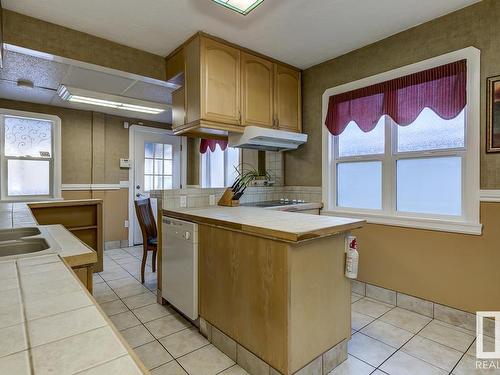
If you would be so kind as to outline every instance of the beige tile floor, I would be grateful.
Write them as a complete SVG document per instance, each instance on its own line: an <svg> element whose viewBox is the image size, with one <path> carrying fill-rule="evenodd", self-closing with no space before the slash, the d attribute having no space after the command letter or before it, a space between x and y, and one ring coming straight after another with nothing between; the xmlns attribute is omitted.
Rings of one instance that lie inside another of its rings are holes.
<svg viewBox="0 0 500 375"><path fill-rule="evenodd" d="M140 259L142 255L141 246L121 249L107 250L104 257L104 271L94 275L94 296L130 345L138 354L153 375L243 375L247 373L199 334L195 327L169 307L158 305L153 292L156 288L156 274L151 272L149 258L144 287L140 282ZM455 375L500 374L500 370L487 371L475 370L475 338L474 333L389 304L377 301L352 293L352 320L353 334L348 346L349 358L329 375L430 375L451 374Z"/></svg>

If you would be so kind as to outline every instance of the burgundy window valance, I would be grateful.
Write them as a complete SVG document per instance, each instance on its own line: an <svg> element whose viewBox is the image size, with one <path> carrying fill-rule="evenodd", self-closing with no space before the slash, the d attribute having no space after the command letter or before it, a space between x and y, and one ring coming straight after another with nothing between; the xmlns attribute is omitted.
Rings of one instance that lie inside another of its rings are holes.
<svg viewBox="0 0 500 375"><path fill-rule="evenodd" d="M228 144L228 142L227 141L208 139L201 139L200 146L200 153L203 153L202 154L206 153L209 148L211 152L215 151L217 145L219 145L220 149L223 151L227 148Z"/></svg>
<svg viewBox="0 0 500 375"><path fill-rule="evenodd" d="M355 121L362 131L367 132L373 130L380 119L384 115L389 115L398 125L405 126L413 123L423 109L427 107L444 119L451 119L457 116L464 108L466 104L466 59L381 83L332 96L329 99L329 104L325 124L332 135L340 135L351 121Z"/></svg>

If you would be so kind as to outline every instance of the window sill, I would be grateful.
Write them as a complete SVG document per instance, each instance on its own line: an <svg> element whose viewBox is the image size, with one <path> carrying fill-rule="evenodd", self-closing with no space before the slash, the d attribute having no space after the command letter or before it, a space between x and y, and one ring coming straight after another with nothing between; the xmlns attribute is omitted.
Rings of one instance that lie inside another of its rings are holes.
<svg viewBox="0 0 500 375"><path fill-rule="evenodd" d="M342 210L331 211L321 210L322 215L362 219L366 220L368 224L375 224L420 229L445 232L466 234L473 235L482 235L482 224L469 222L438 219L429 219L425 218L392 216L368 213L357 213L349 211L340 211Z"/></svg>

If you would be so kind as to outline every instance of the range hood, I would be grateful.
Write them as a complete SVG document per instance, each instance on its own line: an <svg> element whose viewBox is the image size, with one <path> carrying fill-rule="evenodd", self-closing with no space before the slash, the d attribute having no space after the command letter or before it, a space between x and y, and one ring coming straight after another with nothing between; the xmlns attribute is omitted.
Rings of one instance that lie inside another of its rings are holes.
<svg viewBox="0 0 500 375"><path fill-rule="evenodd" d="M302 144L307 142L307 134L298 133L252 126L247 126L243 133L229 133L228 140L228 145L231 147L269 151L280 151L295 150Z"/></svg>

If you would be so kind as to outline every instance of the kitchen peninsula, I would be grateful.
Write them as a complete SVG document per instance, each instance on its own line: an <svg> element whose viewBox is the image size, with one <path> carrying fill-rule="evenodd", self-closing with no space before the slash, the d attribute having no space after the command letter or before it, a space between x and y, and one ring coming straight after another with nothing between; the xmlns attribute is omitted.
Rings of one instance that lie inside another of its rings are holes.
<svg viewBox="0 0 500 375"><path fill-rule="evenodd" d="M344 275L344 261L345 239L348 232L363 225L364 221L261 209L253 207L211 207L203 208L162 210L164 217L198 223L198 273L200 329L217 346L216 334L234 343L238 356L226 349L226 355L237 357L236 362L244 361L250 356L258 357L262 367L260 371L285 374L312 373L312 368L318 365L328 372L347 358L347 340L351 337L350 310L351 283ZM223 352L225 345L219 345ZM162 250L168 252L166 245Z"/></svg>

